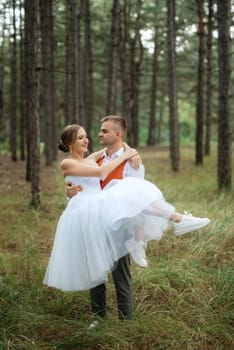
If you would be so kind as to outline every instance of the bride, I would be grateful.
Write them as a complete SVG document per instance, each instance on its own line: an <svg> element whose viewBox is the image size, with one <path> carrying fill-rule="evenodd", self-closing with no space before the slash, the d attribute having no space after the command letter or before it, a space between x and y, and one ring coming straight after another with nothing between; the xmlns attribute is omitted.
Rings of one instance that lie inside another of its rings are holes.
<svg viewBox="0 0 234 350"><path fill-rule="evenodd" d="M206 218L197 218L190 215L182 215L176 212L174 207L166 202L161 191L152 183L144 179L132 177L126 177L120 180L113 180L102 190L100 184L100 178L107 175L125 161L137 155L137 151L127 146L126 151L120 156L105 164L97 165L97 161L101 157L103 150L84 157L88 150L89 141L85 129L77 124L66 126L62 133L59 149L69 155L61 161L61 170L66 182L70 182L75 185L82 185L83 191L69 199L68 204L58 221L54 242L49 262L43 283L49 286L68 291L87 290L107 281L107 273L113 269L115 262L128 253L132 254L134 260L143 267L148 266L144 255L140 260L134 259L134 252L139 245L150 240L159 240L168 226L169 221L173 221L174 233L178 235L204 227L211 221Z"/></svg>

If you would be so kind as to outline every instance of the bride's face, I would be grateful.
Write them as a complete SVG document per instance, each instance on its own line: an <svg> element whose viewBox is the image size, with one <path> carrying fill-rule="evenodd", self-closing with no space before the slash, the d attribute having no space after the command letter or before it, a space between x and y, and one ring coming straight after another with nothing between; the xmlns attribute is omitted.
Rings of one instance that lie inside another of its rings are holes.
<svg viewBox="0 0 234 350"><path fill-rule="evenodd" d="M74 148L76 152L81 153L86 153L88 151L88 147L89 141L85 130L81 127L80 127L77 133L77 137L75 142L74 144Z"/></svg>

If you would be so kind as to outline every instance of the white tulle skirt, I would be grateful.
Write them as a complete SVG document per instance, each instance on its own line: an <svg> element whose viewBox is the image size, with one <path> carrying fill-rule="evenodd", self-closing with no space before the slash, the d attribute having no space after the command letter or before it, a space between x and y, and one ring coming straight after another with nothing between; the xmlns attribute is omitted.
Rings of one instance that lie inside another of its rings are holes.
<svg viewBox="0 0 234 350"><path fill-rule="evenodd" d="M113 269L117 260L132 250L125 247L125 242L140 234L147 241L160 239L168 225L168 221L175 208L166 202L160 190L153 184L143 179L127 177L122 180L114 180L101 191L84 191L70 199L58 222L52 251L43 284L66 291L87 290L105 282L107 277L107 273Z"/></svg>

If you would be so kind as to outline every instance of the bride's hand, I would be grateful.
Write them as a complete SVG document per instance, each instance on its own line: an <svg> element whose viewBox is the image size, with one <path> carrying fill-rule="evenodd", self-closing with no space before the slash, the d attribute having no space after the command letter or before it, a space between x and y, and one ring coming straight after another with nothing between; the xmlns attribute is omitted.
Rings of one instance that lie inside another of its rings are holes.
<svg viewBox="0 0 234 350"><path fill-rule="evenodd" d="M130 163L132 167L136 170L138 170L139 169L141 164L142 164L142 160L139 154L138 153L130 159L129 160ZM123 142L123 145L125 152L130 149L131 149L129 145L127 143Z"/></svg>
<svg viewBox="0 0 234 350"><path fill-rule="evenodd" d="M124 153L125 154L123 154L126 159L129 159L138 155L138 153L136 149L132 148L129 147Z"/></svg>
<svg viewBox="0 0 234 350"><path fill-rule="evenodd" d="M137 156L132 157L129 161L132 167L136 170L138 170L139 169L141 164L142 164L142 160L139 154L135 155Z"/></svg>
<svg viewBox="0 0 234 350"><path fill-rule="evenodd" d="M127 143L123 142L123 145L124 151L128 150L130 147Z"/></svg>

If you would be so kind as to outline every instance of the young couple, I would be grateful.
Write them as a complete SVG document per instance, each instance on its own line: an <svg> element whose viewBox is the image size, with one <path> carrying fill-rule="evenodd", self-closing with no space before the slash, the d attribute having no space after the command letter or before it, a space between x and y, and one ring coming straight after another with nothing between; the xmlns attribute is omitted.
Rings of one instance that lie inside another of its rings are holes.
<svg viewBox="0 0 234 350"><path fill-rule="evenodd" d="M85 157L88 151L88 139L84 128L78 125L67 125L62 132L59 149L67 153L67 157L61 161L61 170L66 182L73 184L68 192L70 199L58 222L52 251L44 280L44 284L66 291L90 290L91 295L92 311L101 318L106 315L105 286L107 279L107 273L111 270L116 289L119 315L120 318L132 318L133 298L130 269L129 253L137 264L143 267L147 266L144 245L148 240L159 240L171 220L175 235L179 236L201 228L209 224L210 219L178 214L172 205L166 202L160 190L153 184L144 179L144 167L139 160L140 159L136 150L129 147L123 142L126 132L126 122L119 116L107 116L101 120L101 126L99 134L100 143L107 148Z"/></svg>

